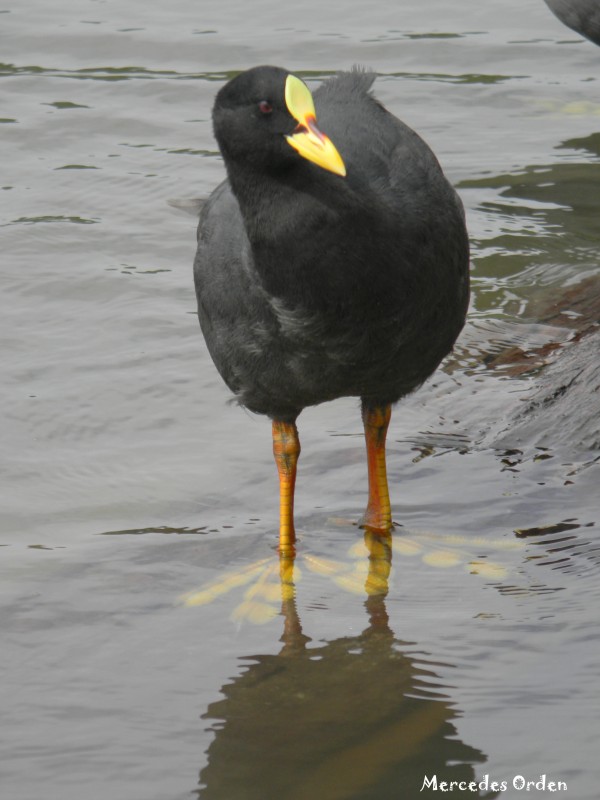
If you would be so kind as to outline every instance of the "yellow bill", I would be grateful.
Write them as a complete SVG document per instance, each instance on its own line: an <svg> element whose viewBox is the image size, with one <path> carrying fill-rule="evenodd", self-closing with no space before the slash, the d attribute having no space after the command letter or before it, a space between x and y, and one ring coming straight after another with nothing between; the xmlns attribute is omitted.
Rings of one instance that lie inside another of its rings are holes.
<svg viewBox="0 0 600 800"><path fill-rule="evenodd" d="M319 130L316 124L316 114L312 96L307 86L298 78L291 74L286 78L285 93L285 101L289 112L299 123L298 127L294 133L286 136L288 142L301 156L323 168L341 176L346 176L346 169L343 161L338 151L329 138Z"/></svg>

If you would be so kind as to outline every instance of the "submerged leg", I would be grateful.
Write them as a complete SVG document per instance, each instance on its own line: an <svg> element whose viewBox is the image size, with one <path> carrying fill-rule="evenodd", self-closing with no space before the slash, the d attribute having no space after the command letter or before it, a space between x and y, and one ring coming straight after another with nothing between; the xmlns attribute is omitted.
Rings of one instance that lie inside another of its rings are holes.
<svg viewBox="0 0 600 800"><path fill-rule="evenodd" d="M278 471L280 488L280 522L279 545L280 553L293 549L295 534L293 514L295 481L297 461L300 453L300 444L296 424L274 420L272 424L273 444L273 450Z"/></svg>
<svg viewBox="0 0 600 800"><path fill-rule="evenodd" d="M361 526L380 531L390 531L393 527L387 480L385 450L386 435L391 415L391 405L373 406L367 406L363 400L362 413L366 443L368 466L369 498L368 504Z"/></svg>

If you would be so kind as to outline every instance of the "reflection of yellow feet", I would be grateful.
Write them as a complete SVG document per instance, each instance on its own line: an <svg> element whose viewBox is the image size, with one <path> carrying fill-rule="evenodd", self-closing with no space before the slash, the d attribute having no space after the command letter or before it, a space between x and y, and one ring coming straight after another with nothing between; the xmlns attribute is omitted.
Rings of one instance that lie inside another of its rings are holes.
<svg viewBox="0 0 600 800"><path fill-rule="evenodd" d="M307 568L315 574L330 578L339 587L353 594L370 596L377 595L385 596L388 591L388 581L391 569L392 537L390 533L377 533L366 529L363 539L351 546L345 561L336 561L307 554L303 556L303 562Z"/></svg>
<svg viewBox="0 0 600 800"><path fill-rule="evenodd" d="M246 620L256 624L266 623L279 614L282 600L293 599L295 582L300 579L300 570L294 566L293 559L274 556L259 561L235 571L226 573L201 589L184 595L182 599L186 606L195 606L204 605L237 588L251 584L244 594L243 600L234 610L231 616L236 621Z"/></svg>
<svg viewBox="0 0 600 800"><path fill-rule="evenodd" d="M551 99L534 99L532 105L537 111L553 114L575 116L600 116L600 105L587 100L564 103L561 100Z"/></svg>
<svg viewBox="0 0 600 800"><path fill-rule="evenodd" d="M487 560L487 558L473 558L473 549L478 548L485 550L507 550L522 549L522 543L513 539L490 539L486 537L478 537L424 533L417 533L412 535L404 535L393 537L392 544L394 555L400 558L411 557L418 557L429 566L440 568L461 567L470 573L489 579L504 579L508 573L507 568L499 563Z"/></svg>
<svg viewBox="0 0 600 800"><path fill-rule="evenodd" d="M346 558L341 560L324 558L308 553L284 554L260 560L237 570L225 573L199 590L184 595L182 601L188 607L204 605L233 590L247 586L242 601L232 612L232 619L260 624L265 623L282 613L282 606L295 600L295 586L302 574L300 567L329 580L342 589L356 595L371 597L386 597L393 558L400 564L406 559L418 558L428 566L438 568L459 568L486 579L501 580L509 573L506 567L483 557L473 558L474 550L502 550L521 549L526 546L519 540L424 533L406 534L377 533L367 530L362 538L349 548Z"/></svg>

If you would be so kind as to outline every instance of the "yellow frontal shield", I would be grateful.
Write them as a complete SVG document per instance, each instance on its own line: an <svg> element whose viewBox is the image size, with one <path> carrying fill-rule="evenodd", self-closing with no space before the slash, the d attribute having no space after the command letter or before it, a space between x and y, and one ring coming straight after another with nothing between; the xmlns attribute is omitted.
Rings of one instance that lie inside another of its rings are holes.
<svg viewBox="0 0 600 800"><path fill-rule="evenodd" d="M341 176L346 176L346 169L343 161L338 151L329 138L319 130L316 124L316 114L312 96L307 86L298 78L291 74L286 78L285 91L285 100L288 111L299 123L298 127L294 133L286 136L288 142L301 156L325 169Z"/></svg>

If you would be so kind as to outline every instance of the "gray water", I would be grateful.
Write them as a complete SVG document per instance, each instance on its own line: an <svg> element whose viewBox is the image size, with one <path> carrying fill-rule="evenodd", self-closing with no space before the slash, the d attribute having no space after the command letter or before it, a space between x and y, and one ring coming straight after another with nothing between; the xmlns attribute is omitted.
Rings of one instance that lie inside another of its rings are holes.
<svg viewBox="0 0 600 800"><path fill-rule="evenodd" d="M570 292L598 283L600 199L600 50L559 24L541 0L299 3L190 2L6 0L0 12L2 79L0 84L2 355L2 796L14 800L103 800L411 798L440 795L420 790L424 779L507 782L506 791L454 789L454 796L545 796L541 789L517 790L512 779L562 781L576 800L597 799L600 698L598 659L599 548L598 453L548 427L542 446L534 434L506 442L512 416L535 391L537 373L576 336L572 315L551 323L543 312ZM473 250L473 298L469 321L446 367L394 411L389 444L390 487L397 527L389 550L370 552L356 523L365 502L366 468L358 404L347 399L305 411L298 422L303 446L297 489L298 556L295 567L277 562L277 487L268 422L232 406L199 335L191 274L196 220L168 201L206 196L224 175L209 123L214 93L231 73L266 61L293 69L312 85L339 68L361 62L377 71L378 98L429 141L465 203ZM531 369L515 370L503 353L533 354Z"/></svg>

